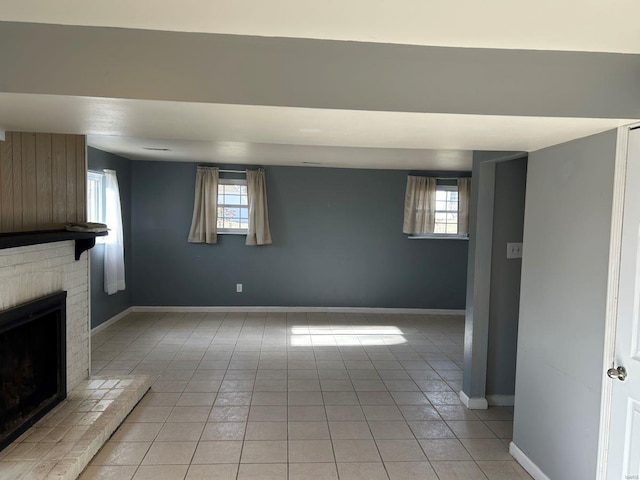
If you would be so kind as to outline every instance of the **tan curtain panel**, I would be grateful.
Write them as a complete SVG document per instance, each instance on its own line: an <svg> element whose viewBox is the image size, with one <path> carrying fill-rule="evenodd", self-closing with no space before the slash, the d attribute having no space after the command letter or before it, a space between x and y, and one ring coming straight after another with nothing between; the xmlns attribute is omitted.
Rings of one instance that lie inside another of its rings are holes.
<svg viewBox="0 0 640 480"><path fill-rule="evenodd" d="M458 178L458 234L469 234L469 214L470 208L471 186L471 178Z"/></svg>
<svg viewBox="0 0 640 480"><path fill-rule="evenodd" d="M198 166L196 176L194 205L192 222L188 238L188 241L192 243L206 243L213 244L217 243L217 205L218 189L219 169L216 167L210 167Z"/></svg>
<svg viewBox="0 0 640 480"><path fill-rule="evenodd" d="M249 210L248 215L248 233L246 239L246 245L270 245L272 241L269 226L265 174L262 168L257 170L247 170L247 190Z"/></svg>
<svg viewBox="0 0 640 480"><path fill-rule="evenodd" d="M407 185L405 199L404 216L403 233L408 234L428 234L434 232L435 220L436 182L436 178L431 177L413 176L409 175L407 179Z"/></svg>

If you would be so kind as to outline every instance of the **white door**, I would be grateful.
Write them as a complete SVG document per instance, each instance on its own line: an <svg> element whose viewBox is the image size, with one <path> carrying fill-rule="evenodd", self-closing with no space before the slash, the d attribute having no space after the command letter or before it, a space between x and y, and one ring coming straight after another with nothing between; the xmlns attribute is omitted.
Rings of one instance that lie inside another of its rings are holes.
<svg viewBox="0 0 640 480"><path fill-rule="evenodd" d="M611 405L611 418L606 479L611 480L640 480L640 127L630 131L629 137L622 234L619 291L615 352L615 368L622 367L626 372L626 380L616 378L617 371L610 371L613 393ZM620 377L624 377L622 370Z"/></svg>

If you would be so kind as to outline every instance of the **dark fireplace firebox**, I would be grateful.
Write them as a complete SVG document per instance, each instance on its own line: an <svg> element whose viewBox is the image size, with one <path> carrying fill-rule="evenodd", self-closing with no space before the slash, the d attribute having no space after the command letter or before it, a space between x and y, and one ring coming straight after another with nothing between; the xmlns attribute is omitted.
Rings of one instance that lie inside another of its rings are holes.
<svg viewBox="0 0 640 480"><path fill-rule="evenodd" d="M3 449L66 397L66 291L41 298L0 313L0 450Z"/></svg>

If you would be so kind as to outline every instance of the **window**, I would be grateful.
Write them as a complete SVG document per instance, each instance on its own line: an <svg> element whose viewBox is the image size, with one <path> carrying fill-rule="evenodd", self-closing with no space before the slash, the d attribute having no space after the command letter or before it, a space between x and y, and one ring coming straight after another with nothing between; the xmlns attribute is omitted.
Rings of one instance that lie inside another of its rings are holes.
<svg viewBox="0 0 640 480"><path fill-rule="evenodd" d="M412 239L446 238L455 239L468 239L469 225L469 204L471 185L471 177L449 178L443 178L424 176L408 175L405 197L403 227L402 231Z"/></svg>
<svg viewBox="0 0 640 480"><path fill-rule="evenodd" d="M247 234L248 230L248 208L247 185L246 180L230 179L219 179L218 184L217 230L218 234Z"/></svg>
<svg viewBox="0 0 640 480"><path fill-rule="evenodd" d="M104 187L105 179L104 173L89 171L87 178L87 222L105 223L105 189Z"/></svg>
<svg viewBox="0 0 640 480"><path fill-rule="evenodd" d="M436 192L435 224L434 229L434 234L449 234L458 235L458 187L455 185L450 186L444 185L437 185Z"/></svg>

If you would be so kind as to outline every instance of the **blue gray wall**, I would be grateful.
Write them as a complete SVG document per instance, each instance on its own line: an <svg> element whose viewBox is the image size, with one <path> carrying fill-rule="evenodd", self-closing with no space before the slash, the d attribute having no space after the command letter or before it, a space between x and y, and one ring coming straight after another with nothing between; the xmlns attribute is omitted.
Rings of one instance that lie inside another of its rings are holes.
<svg viewBox="0 0 640 480"><path fill-rule="evenodd" d="M117 171L122 196L127 289L109 297L103 291L103 246L97 245L91 252L92 264L91 287L93 328L132 305L255 306L332 306L462 309L465 303L467 240L410 240L400 231L407 171L336 169L289 167L266 167L271 228L274 245L261 247L247 247L242 235L220 235L217 245L190 244L186 240L192 213L196 164L172 162L135 162L91 148L88 155L89 169L96 170L110 168ZM236 282L244 284L244 293L235 293Z"/></svg>
<svg viewBox="0 0 640 480"><path fill-rule="evenodd" d="M523 235L527 166L527 157L497 163L495 171L495 187L493 223L493 241L491 263L491 281L489 319L489 331L487 361L486 394L513 396L515 391L516 354L520 293L521 259L506 259L507 242L522 242Z"/></svg>
<svg viewBox="0 0 640 480"><path fill-rule="evenodd" d="M123 230L125 249L125 279L127 288L113 295L107 295L104 291L104 245L98 244L91 250L91 328L95 327L126 309L132 305L132 268L131 207L131 161L127 159L89 147L88 152L88 169L99 171L106 169L112 169L116 171L120 191L123 220Z"/></svg>
<svg viewBox="0 0 640 480"><path fill-rule="evenodd" d="M217 245L190 244L186 240L192 216L196 164L171 162L132 162L133 304L138 305L210 305L399 307L446 309L463 309L465 304L467 240L410 240L401 232L407 171L284 167L266 167L269 211L273 245L257 247L244 246L245 236L220 235ZM236 282L244 285L244 293L235 293Z"/></svg>

